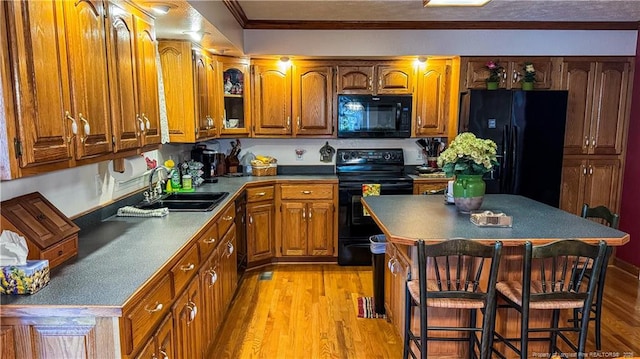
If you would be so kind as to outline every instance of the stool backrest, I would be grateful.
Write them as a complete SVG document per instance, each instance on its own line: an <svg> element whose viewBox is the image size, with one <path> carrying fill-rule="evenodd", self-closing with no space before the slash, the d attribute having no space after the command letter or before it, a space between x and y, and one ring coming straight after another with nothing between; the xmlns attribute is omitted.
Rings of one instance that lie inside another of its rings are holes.
<svg viewBox="0 0 640 359"><path fill-rule="evenodd" d="M490 288L494 288L496 283L502 243L498 241L492 246L484 245L469 239L452 239L428 246L422 241L418 241L418 266L421 291L426 292L426 298L447 298L470 299L481 299L487 301L487 293L495 293ZM481 285L482 273L489 266L489 279L485 285ZM490 266L484 262L492 261Z"/></svg>
<svg viewBox="0 0 640 359"><path fill-rule="evenodd" d="M597 245L591 245L578 240L568 239L554 242L546 245L534 246L529 242L525 242L525 251L523 265L523 303L538 301L569 300L584 301L584 307L589 308L593 299L595 288L606 250L606 245L603 240ZM588 268L592 268L592 275L588 275Z"/></svg>
<svg viewBox="0 0 640 359"><path fill-rule="evenodd" d="M585 203L583 206L581 216L584 218L596 218L604 220L611 228L618 229L619 225L619 215L612 213L606 206L589 207L589 205Z"/></svg>

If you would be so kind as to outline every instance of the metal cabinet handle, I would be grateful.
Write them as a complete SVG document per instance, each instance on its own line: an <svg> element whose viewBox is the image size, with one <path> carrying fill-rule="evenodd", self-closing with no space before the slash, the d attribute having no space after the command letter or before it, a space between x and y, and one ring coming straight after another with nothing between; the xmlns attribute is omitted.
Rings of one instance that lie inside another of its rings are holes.
<svg viewBox="0 0 640 359"><path fill-rule="evenodd" d="M140 136L144 133L145 127L144 123L142 119L139 114L136 114L136 121L138 122L138 126L139 132L137 132L137 135Z"/></svg>
<svg viewBox="0 0 640 359"><path fill-rule="evenodd" d="M302 216L303 220L306 220L306 210L304 207L302 210Z"/></svg>
<svg viewBox="0 0 640 359"><path fill-rule="evenodd" d="M593 167L591 166L589 166L589 175L593 175Z"/></svg>
<svg viewBox="0 0 640 359"><path fill-rule="evenodd" d="M585 136L585 147L588 147L590 142L588 136Z"/></svg>
<svg viewBox="0 0 640 359"><path fill-rule="evenodd" d="M67 138L67 142L70 143L72 138L76 135L77 135L77 130L78 130L76 121L75 120L70 114L69 111L65 111L65 119L71 121L71 130L72 136L68 136Z"/></svg>
<svg viewBox="0 0 640 359"><path fill-rule="evenodd" d="M195 304L190 299L186 306L189 311L190 311L188 319L188 323L190 323L194 321L196 317L198 309L196 304Z"/></svg>
<svg viewBox="0 0 640 359"><path fill-rule="evenodd" d="M302 194L307 194L307 195L312 193L312 191L306 190L300 192L302 192Z"/></svg>
<svg viewBox="0 0 640 359"><path fill-rule="evenodd" d="M216 238L212 237L211 238L203 240L203 242L207 244L211 244L216 242Z"/></svg>
<svg viewBox="0 0 640 359"><path fill-rule="evenodd" d="M152 313L162 310L163 306L163 304L158 302L156 302L154 307L152 308L144 307L146 308L144 308L147 312Z"/></svg>
<svg viewBox="0 0 640 359"><path fill-rule="evenodd" d="M150 121L147 116L143 113L142 114L142 118L145 120L146 130L149 130L151 126Z"/></svg>
<svg viewBox="0 0 640 359"><path fill-rule="evenodd" d="M229 256L233 253L235 249L232 243L227 243L228 250L228 254Z"/></svg>
<svg viewBox="0 0 640 359"><path fill-rule="evenodd" d="M595 148L596 146L596 141L595 137L592 137L591 140L591 144L592 148Z"/></svg>
<svg viewBox="0 0 640 359"><path fill-rule="evenodd" d="M265 196L266 194L266 192L260 192L255 194L257 196Z"/></svg>
<svg viewBox="0 0 640 359"><path fill-rule="evenodd" d="M586 175L587 174L587 170L585 166L583 166L583 175Z"/></svg>
<svg viewBox="0 0 640 359"><path fill-rule="evenodd" d="M308 215L308 219L311 220L312 216L312 212L313 211L309 210Z"/></svg>
<svg viewBox="0 0 640 359"><path fill-rule="evenodd" d="M195 264L191 263L187 264L189 265L184 265L180 267L180 271L181 270L185 272L190 271L194 269L195 269Z"/></svg>
<svg viewBox="0 0 640 359"><path fill-rule="evenodd" d="M209 285L210 287L214 285L217 282L218 276L215 270L211 269L208 271L211 277L210 283Z"/></svg>
<svg viewBox="0 0 640 359"><path fill-rule="evenodd" d="M418 123L418 127L421 127L421 116L417 116Z"/></svg>
<svg viewBox="0 0 640 359"><path fill-rule="evenodd" d="M369 77L369 89L372 90L372 87L373 81L372 77Z"/></svg>
<svg viewBox="0 0 640 359"><path fill-rule="evenodd" d="M297 125L298 129L301 129L301 121L300 116L297 116Z"/></svg>
<svg viewBox="0 0 640 359"><path fill-rule="evenodd" d="M169 359L169 358L166 352L165 348L160 347L159 350L159 354L161 355L162 359Z"/></svg>
<svg viewBox="0 0 640 359"><path fill-rule="evenodd" d="M82 138L81 137L81 141L83 144L90 134L90 126L89 122L85 119L82 113L79 113L79 117L83 124L83 132L84 134Z"/></svg>
<svg viewBox="0 0 640 359"><path fill-rule="evenodd" d="M519 73L515 70L513 70L513 80L512 78L513 83L516 83L519 77Z"/></svg>
<svg viewBox="0 0 640 359"><path fill-rule="evenodd" d="M249 224L252 225L253 223L253 219L251 215L249 215Z"/></svg>
<svg viewBox="0 0 640 359"><path fill-rule="evenodd" d="M226 216L222 218L222 219L226 221L230 221L234 219L233 218L232 216Z"/></svg>
<svg viewBox="0 0 640 359"><path fill-rule="evenodd" d="M289 129L291 125L291 121L290 116L287 116L287 121L286 128Z"/></svg>

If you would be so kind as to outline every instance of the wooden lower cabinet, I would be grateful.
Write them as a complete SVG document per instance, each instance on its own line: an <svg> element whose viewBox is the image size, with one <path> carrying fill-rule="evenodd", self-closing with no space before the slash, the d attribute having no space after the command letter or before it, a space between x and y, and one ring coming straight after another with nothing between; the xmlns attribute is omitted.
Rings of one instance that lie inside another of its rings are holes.
<svg viewBox="0 0 640 359"><path fill-rule="evenodd" d="M386 249L385 258L385 307L386 315L393 324L400 336L404 339L404 326L405 284L411 270L408 260L404 256L400 254L398 248L393 244L389 244Z"/></svg>
<svg viewBox="0 0 640 359"><path fill-rule="evenodd" d="M202 296L202 307L201 309L203 318L202 335L202 339L204 344L203 349L203 354L207 355L208 345L212 343L215 338L220 323L224 314L224 308L222 304L222 279L219 262L220 260L219 247L212 253L199 272L200 285Z"/></svg>
<svg viewBox="0 0 640 359"><path fill-rule="evenodd" d="M201 309L203 308L202 303L202 297L199 284L199 278L197 275L188 287L175 303L172 309L172 312L175 319L174 324L174 329L176 337L176 358L202 358L202 335L203 317Z"/></svg>
<svg viewBox="0 0 640 359"><path fill-rule="evenodd" d="M335 253L334 242L334 204L330 201L283 201L281 205L282 218L281 219L282 226L280 255L284 256L331 256Z"/></svg>
<svg viewBox="0 0 640 359"><path fill-rule="evenodd" d="M272 200L267 201L251 202L247 204L247 259L249 263L265 260L272 258L274 254L274 236L275 206Z"/></svg>
<svg viewBox="0 0 640 359"><path fill-rule="evenodd" d="M16 349L15 334L14 327L2 325L0 328L0 357L4 359L16 359Z"/></svg>
<svg viewBox="0 0 640 359"><path fill-rule="evenodd" d="M172 314L169 313L157 331L147 343L144 348L136 357L136 359L147 359L151 358L168 359L176 358L175 353L174 325Z"/></svg>
<svg viewBox="0 0 640 359"><path fill-rule="evenodd" d="M595 206L604 205L614 212L618 212L619 203L620 171L621 164L619 159L615 158L611 159L601 159L565 158L563 162L561 190L560 208L568 212L579 215L585 202L591 207Z"/></svg>
<svg viewBox="0 0 640 359"><path fill-rule="evenodd" d="M237 288L238 277L237 274L237 257L236 246L237 248L235 225L232 225L228 232L224 235L221 245L219 249L220 253L220 258L219 263L222 283L222 299L223 307L225 310L230 303Z"/></svg>

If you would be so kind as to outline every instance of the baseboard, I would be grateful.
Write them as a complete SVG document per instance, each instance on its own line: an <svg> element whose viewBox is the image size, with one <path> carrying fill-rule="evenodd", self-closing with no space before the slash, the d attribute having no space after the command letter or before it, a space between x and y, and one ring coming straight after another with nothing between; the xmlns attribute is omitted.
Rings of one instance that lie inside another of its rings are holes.
<svg viewBox="0 0 640 359"><path fill-rule="evenodd" d="M640 280L640 268L617 257L614 260L613 265L625 271L630 273Z"/></svg>

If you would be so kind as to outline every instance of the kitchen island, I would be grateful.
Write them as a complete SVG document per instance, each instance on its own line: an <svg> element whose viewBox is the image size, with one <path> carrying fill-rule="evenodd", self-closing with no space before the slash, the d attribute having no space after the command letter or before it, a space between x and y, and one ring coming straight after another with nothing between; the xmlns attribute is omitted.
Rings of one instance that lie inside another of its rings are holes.
<svg viewBox="0 0 640 359"><path fill-rule="evenodd" d="M416 279L417 256L414 245L419 238L432 243L454 238L467 238L490 244L498 240L504 242L498 280L520 280L522 272L522 246L527 240L537 245L565 239L574 238L594 243L604 240L608 246L620 246L630 241L627 233L604 226L539 202L521 196L498 194L486 195L481 210L499 211L513 217L512 228L479 227L470 222L470 215L458 213L454 205L445 204L442 196L401 195L364 197L361 202L393 245L388 248L386 258L390 268L405 267L397 263L406 263L406 270L395 271L384 277L389 283L384 284L394 292L384 298L388 316L404 337L403 329L404 281L411 272ZM429 356L458 358L467 357L467 343L435 342L429 345ZM429 308L429 319L444 325L462 326L468 323L466 313L451 309L434 309ZM517 336L520 318L517 312L498 310L495 329L512 337ZM542 311L531 311L531 327L547 325L551 317ZM529 347L530 353L536 352L541 353L548 351L546 342L532 342ZM416 312L413 317L412 324L417 331L419 321ZM506 351L508 356L514 353Z"/></svg>

